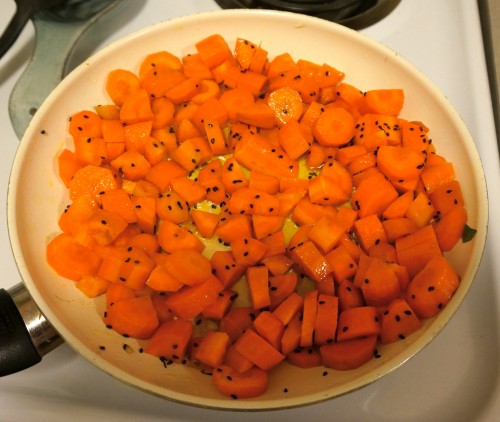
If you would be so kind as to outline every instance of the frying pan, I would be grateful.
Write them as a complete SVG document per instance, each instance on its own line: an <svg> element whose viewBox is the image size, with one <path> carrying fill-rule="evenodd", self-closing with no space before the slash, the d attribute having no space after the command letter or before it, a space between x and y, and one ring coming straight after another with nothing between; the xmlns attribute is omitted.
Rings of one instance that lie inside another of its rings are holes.
<svg viewBox="0 0 500 422"><path fill-rule="evenodd" d="M488 205L484 174L477 150L463 122L444 96L422 74L394 52L354 31L320 19L291 13L268 11L227 10L189 16L161 23L126 37L103 49L74 70L48 97L32 120L22 140L13 165L8 194L8 223L12 247L21 276L30 294L44 316L72 348L98 367L121 381L161 397L187 404L211 408L249 410L288 408L318 402L344 394L371 383L400 366L424 347L441 331L460 305L472 284L481 259L487 233ZM163 365L158 359L139 352L144 344L106 329L102 321L104 306L103 299L89 300L76 289L73 282L57 276L48 266L45 259L45 245L59 231L56 220L69 201L64 187L57 174L56 161L58 153L70 143L67 128L68 117L79 110L110 102L104 88L106 75L110 70L121 67L135 71L146 54L165 49L177 55L192 53L196 42L212 33L221 33L231 45L239 36L264 45L271 57L287 51L295 57L333 65L347 73L346 81L364 89L403 87L407 98L402 117L422 121L431 129L431 136L439 152L454 163L469 213L469 225L478 231L472 241L459 244L448 256L461 277L461 286L448 306L436 317L425 321L421 330L402 341L379 348L380 357L353 371L328 371L331 376L323 376L324 368L301 369L285 364L274 369L267 394L254 399L232 401L217 392L208 376L188 365ZM3 337L14 331L5 322L1 327ZM3 318L12 321L11 310L1 310Z"/></svg>

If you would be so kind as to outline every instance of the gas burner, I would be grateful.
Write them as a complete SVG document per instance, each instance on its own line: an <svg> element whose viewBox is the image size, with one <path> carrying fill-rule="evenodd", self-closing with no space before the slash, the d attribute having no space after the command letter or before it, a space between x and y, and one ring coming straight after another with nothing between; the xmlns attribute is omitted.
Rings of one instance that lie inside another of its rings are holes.
<svg viewBox="0 0 500 422"><path fill-rule="evenodd" d="M382 19L394 10L401 0L215 0L223 9L238 8L267 9L286 11L305 14L329 20L357 30L367 27Z"/></svg>

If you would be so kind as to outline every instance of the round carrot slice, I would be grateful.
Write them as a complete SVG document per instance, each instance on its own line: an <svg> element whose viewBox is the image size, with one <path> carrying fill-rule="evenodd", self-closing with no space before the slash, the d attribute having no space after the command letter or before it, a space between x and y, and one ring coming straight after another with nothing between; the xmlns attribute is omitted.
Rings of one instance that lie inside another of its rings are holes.
<svg viewBox="0 0 500 422"><path fill-rule="evenodd" d="M330 108L327 108L318 118L313 126L313 134L320 145L327 147L336 147L344 145L348 143L354 135L355 129L355 120L349 112L343 108L337 107Z"/></svg>

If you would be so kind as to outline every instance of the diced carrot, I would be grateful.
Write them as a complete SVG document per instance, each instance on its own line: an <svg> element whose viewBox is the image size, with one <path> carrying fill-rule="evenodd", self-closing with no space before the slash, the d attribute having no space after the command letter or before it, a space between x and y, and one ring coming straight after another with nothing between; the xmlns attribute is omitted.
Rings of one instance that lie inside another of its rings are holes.
<svg viewBox="0 0 500 422"><path fill-rule="evenodd" d="M420 271L433 256L440 255L442 254L434 230L432 226L426 226L404 237L397 239L395 243L399 263L407 268L410 276L412 278Z"/></svg>
<svg viewBox="0 0 500 422"><path fill-rule="evenodd" d="M339 310L341 311L355 307L359 307L364 306L365 302L363 297L362 290L358 287L351 281L347 279L343 279L339 284L337 289L337 293L339 301Z"/></svg>
<svg viewBox="0 0 500 422"><path fill-rule="evenodd" d="M94 251L81 245L69 234L63 233L58 235L48 243L46 253L47 262L57 273L63 277L76 281L80 280L83 276L95 274L101 262L100 256Z"/></svg>
<svg viewBox="0 0 500 422"><path fill-rule="evenodd" d="M236 298L237 294L235 292L228 290L224 290L218 294L217 300L213 303L204 308L202 313L205 318L207 318L220 321L227 313L230 309L232 305L232 301Z"/></svg>
<svg viewBox="0 0 500 422"><path fill-rule="evenodd" d="M89 298L97 297L105 293L109 286L110 282L99 277L95 276L86 275L76 282L76 287L84 294Z"/></svg>
<svg viewBox="0 0 500 422"><path fill-rule="evenodd" d="M440 214L438 220L433 223L434 229L438 243L442 251L450 251L460 240L462 236L464 228L467 222L468 215L466 209L461 205L456 205L444 214Z"/></svg>
<svg viewBox="0 0 500 422"><path fill-rule="evenodd" d="M281 320L277 318L274 314L267 310L263 310L256 318L253 325L256 332L271 344L275 349L280 350L282 337L285 329L285 326Z"/></svg>
<svg viewBox="0 0 500 422"><path fill-rule="evenodd" d="M209 239L213 236L216 230L220 220L219 214L216 214L195 209L191 209L190 214L193 222L199 234L203 237Z"/></svg>
<svg viewBox="0 0 500 422"><path fill-rule="evenodd" d="M228 313L223 317L219 324L219 330L223 331L229 334L233 343L251 326L256 316L252 307L239 307L230 309Z"/></svg>
<svg viewBox="0 0 500 422"><path fill-rule="evenodd" d="M178 249L173 251L165 257L163 264L164 268L179 281L186 285L190 286L200 284L207 280L211 275L211 268L210 261L197 250L195 249Z"/></svg>
<svg viewBox="0 0 500 422"><path fill-rule="evenodd" d="M300 343L299 343L301 347L312 347L314 340L314 329L316 324L316 320L318 305L318 290L312 290L304 295L304 300L302 314L302 323L301 330Z"/></svg>
<svg viewBox="0 0 500 422"><path fill-rule="evenodd" d="M198 237L190 232L185 228L167 221L162 221L158 231L158 238L159 244L164 251L171 253L179 249L194 249L201 252L205 246L198 238Z"/></svg>
<svg viewBox="0 0 500 422"><path fill-rule="evenodd" d="M258 267L250 267L246 269L246 278L248 285L250 298L253 308L257 310L271 306L271 300L269 292L269 277L268 268L261 266Z"/></svg>
<svg viewBox="0 0 500 422"><path fill-rule="evenodd" d="M404 339L421 327L421 322L408 304L405 299L396 299L388 305L381 316L381 328L380 339L383 344L388 344L399 340Z"/></svg>
<svg viewBox="0 0 500 422"><path fill-rule="evenodd" d="M172 319L161 324L149 341L145 349L146 353L162 358L169 359L173 361L180 361L186 354L189 341L191 337L193 330L192 322L180 319Z"/></svg>
<svg viewBox="0 0 500 422"><path fill-rule="evenodd" d="M291 257L294 261L308 277L319 283L323 282L326 278L326 276L332 272L332 268L326 259L317 248L312 241L307 241L302 244L294 248L291 252Z"/></svg>
<svg viewBox="0 0 500 422"><path fill-rule="evenodd" d="M67 188L71 180L78 170L84 166L80 161L74 152L68 149L64 149L58 157L58 174Z"/></svg>
<svg viewBox="0 0 500 422"><path fill-rule="evenodd" d="M417 274L412 280L406 293L406 299L411 307L420 318L428 318L435 315L448 304L459 285L459 276L446 259L440 255L436 255L429 259L425 266Z"/></svg>
<svg viewBox="0 0 500 422"><path fill-rule="evenodd" d="M199 343L196 355L196 360L201 362L206 365L213 368L217 367L223 363L227 350L231 343L231 339L227 333L219 331L208 331Z"/></svg>
<svg viewBox="0 0 500 422"><path fill-rule="evenodd" d="M123 69L117 69L109 72L106 82L106 91L115 104L119 106L123 105L125 98L139 90L140 88L139 78L131 71Z"/></svg>
<svg viewBox="0 0 500 422"><path fill-rule="evenodd" d="M125 299L116 302L111 306L107 308L105 320L106 324L111 328L122 335L127 335L139 339L150 339L160 324L158 318L151 296L142 296Z"/></svg>
<svg viewBox="0 0 500 422"><path fill-rule="evenodd" d="M331 147L336 147L344 145L348 143L354 135L354 131L355 121L353 117L349 112L342 108L327 108L317 119L313 127L313 133L315 138L321 145Z"/></svg>
<svg viewBox="0 0 500 422"><path fill-rule="evenodd" d="M379 89L375 90L370 90L365 93L362 107L364 112L395 116L399 114L404 104L404 93L402 89Z"/></svg>
<svg viewBox="0 0 500 422"><path fill-rule="evenodd" d="M202 40L198 41L195 45L198 53L200 57L203 62L207 67L212 68L220 64L225 60L231 56L231 52L229 47L227 43L223 37L219 34L215 34L207 37Z"/></svg>
<svg viewBox="0 0 500 422"><path fill-rule="evenodd" d="M211 263L214 274L216 275L223 284L224 288L229 288L235 284L243 275L245 272L245 267L237 264L234 259L233 254L229 251L224 251L215 251L211 259Z"/></svg>
<svg viewBox="0 0 500 422"><path fill-rule="evenodd" d="M285 356L281 353L261 336L253 330L249 328L238 338L234 344L235 349L260 368L267 371L278 365L281 361L285 359Z"/></svg>
<svg viewBox="0 0 500 422"><path fill-rule="evenodd" d="M96 201L101 192L117 189L119 185L114 173L109 168L86 165L77 171L69 183L68 187L70 199L74 201L81 196L86 198L91 202Z"/></svg>
<svg viewBox="0 0 500 422"><path fill-rule="evenodd" d="M381 328L380 322L377 309L372 306L363 306L344 310L339 314L338 319L337 340L339 342L353 339L376 335L380 334Z"/></svg>
<svg viewBox="0 0 500 422"><path fill-rule="evenodd" d="M249 125L256 126L262 128L270 128L274 127L275 117L275 111L267 104L263 102L255 102L257 103L246 104L239 108L236 115L238 120Z"/></svg>
<svg viewBox="0 0 500 422"><path fill-rule="evenodd" d="M374 335L368 337L350 340L323 345L320 348L320 352L323 365L341 371L355 369L367 362L372 358L375 351L378 336Z"/></svg>
<svg viewBox="0 0 500 422"><path fill-rule="evenodd" d="M153 111L152 113L150 98L145 89L140 89L126 96L120 110L120 120L127 124L133 124L135 123L153 120L154 116Z"/></svg>
<svg viewBox="0 0 500 422"><path fill-rule="evenodd" d="M152 166L146 175L144 180L151 182L158 188L160 192L165 192L170 185L171 181L176 178L187 175L187 171L179 165L173 160L164 160Z"/></svg>
<svg viewBox="0 0 500 422"><path fill-rule="evenodd" d="M208 306L212 305L217 299L219 294L223 289L223 284L214 276L212 276L201 283L191 286L187 285L179 290L170 294L166 300L166 302L171 310L178 318L187 319L192 318L201 313Z"/></svg>
<svg viewBox="0 0 500 422"><path fill-rule="evenodd" d="M271 300L271 308L273 309L280 304L294 292L297 288L298 278L296 273L291 272L283 274L273 275L269 277L269 288Z"/></svg>
<svg viewBox="0 0 500 422"><path fill-rule="evenodd" d="M258 397L266 392L268 383L268 373L264 370L254 366L243 372L239 372L226 365L221 365L213 372L213 381L218 390L234 399Z"/></svg>
<svg viewBox="0 0 500 422"><path fill-rule="evenodd" d="M236 87L224 91L219 98L219 100L225 109L226 109L229 120L233 121L237 121L238 117L238 110L243 107L254 104L255 100L253 95L248 89L241 87Z"/></svg>

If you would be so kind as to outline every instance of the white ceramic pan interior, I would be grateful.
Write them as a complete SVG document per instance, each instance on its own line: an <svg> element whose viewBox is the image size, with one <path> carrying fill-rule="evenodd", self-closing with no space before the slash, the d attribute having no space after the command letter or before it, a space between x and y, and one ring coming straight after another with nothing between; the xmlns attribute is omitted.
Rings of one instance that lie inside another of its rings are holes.
<svg viewBox="0 0 500 422"><path fill-rule="evenodd" d="M443 96L426 78L394 52L349 29L311 17L277 12L240 10L215 12L176 19L143 30L110 45L82 64L57 87L35 115L21 143L13 166L8 198L8 219L12 245L22 278L39 307L71 347L98 367L124 382L157 395L181 402L206 407L233 409L263 409L291 407L328 399L364 386L401 365L435 337L459 306L473 281L483 250L487 227L487 201L484 174L474 143L461 119ZM73 282L58 277L46 263L45 250L48 240L58 232L57 219L68 202L65 189L57 174L56 159L61 149L71 144L66 131L70 114L95 105L110 103L104 89L106 75L111 69L124 68L136 71L146 54L165 49L179 56L194 52L194 43L213 33L221 33L232 46L238 36L262 44L272 57L287 51L294 57L333 65L347 74L346 81L364 89L402 87L405 91L406 101L402 116L411 120L422 120L431 130L430 134L439 152L454 163L457 175L461 183L469 215L469 225L479 230L474 240L458 246L449 256L462 278L462 284L452 301L435 319L428 320L422 330L405 340L380 349L381 358L372 360L357 370L344 372L328 371L328 376L323 375L325 368L301 369L284 364L273 371L268 392L264 396L249 400L231 400L221 395L212 385L210 377L188 366L170 365L166 368L157 358L139 352L140 344L106 329L102 321L103 300L90 301L76 289Z"/></svg>

